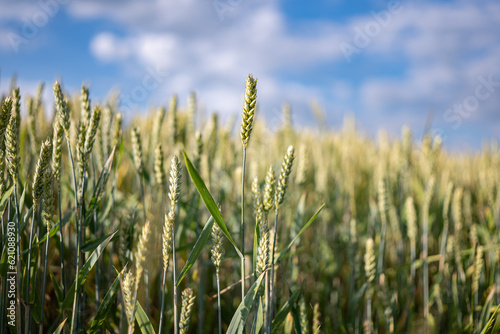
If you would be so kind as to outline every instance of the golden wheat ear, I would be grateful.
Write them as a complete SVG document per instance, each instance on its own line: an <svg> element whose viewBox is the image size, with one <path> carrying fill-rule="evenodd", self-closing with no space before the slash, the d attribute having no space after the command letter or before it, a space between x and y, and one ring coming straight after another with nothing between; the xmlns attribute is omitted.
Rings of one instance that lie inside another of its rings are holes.
<svg viewBox="0 0 500 334"><path fill-rule="evenodd" d="M163 153L162 146L163 145L159 144L156 147L155 152L154 167L155 183L159 190L160 188L161 190L162 195L164 191L166 186L166 177L164 169L164 158Z"/></svg>

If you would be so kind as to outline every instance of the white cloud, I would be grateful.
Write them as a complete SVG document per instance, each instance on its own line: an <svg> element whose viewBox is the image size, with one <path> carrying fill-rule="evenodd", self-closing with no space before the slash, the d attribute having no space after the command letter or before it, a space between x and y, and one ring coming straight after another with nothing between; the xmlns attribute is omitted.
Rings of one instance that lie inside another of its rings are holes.
<svg viewBox="0 0 500 334"><path fill-rule="evenodd" d="M487 76L494 73L495 78L500 79L500 68L497 60L500 56L500 38L498 34L500 13L500 4L479 1L475 3L459 1L454 3L424 3L405 5L392 21L372 42L364 51L370 57L395 61L402 60L407 63L404 75L393 77L372 77L364 80L359 91L364 110L374 116L376 126L383 126L391 122L398 122L395 113L401 115L400 119L412 119L414 115L420 115L423 124L428 109L436 109L436 124L443 127L445 131L452 131L449 124L443 120L443 112L455 103L460 103L469 95L473 93L478 81L478 76ZM480 103L477 113L462 122L462 126L472 125L472 121L480 122L486 125L490 122L500 122L500 118L492 116L500 101L500 89L486 101ZM363 27L370 18L366 18L364 22L357 22L357 26Z"/></svg>
<svg viewBox="0 0 500 334"><path fill-rule="evenodd" d="M92 41L90 49L94 56L104 61L134 61L144 68L148 66L159 67L170 73L162 90L168 92L194 89L205 93L207 106L224 113L234 112L240 110L245 77L251 71L259 80L259 99L262 106L278 106L285 100L299 100L307 101L314 97L319 98L319 90L306 87L296 82L282 82L276 75L277 71L295 69L300 70L342 57L340 51L337 47L337 35L332 33L331 25L312 36L290 33L287 29L285 19L275 4L263 4L245 15L239 16L237 20L218 22L214 29L215 12L204 18L200 25L207 24L212 31L209 37L203 31L195 34L190 31L176 31L166 22L164 27L146 31L132 27L129 35L121 37L106 32L96 35ZM192 12L184 8L172 10L188 15L183 19L191 20L198 15L198 8L193 4ZM133 10L134 5L125 5L125 12L130 12L129 24L133 24L137 18ZM89 5L93 12L98 12L94 7L99 5ZM102 12L110 9L107 7L101 7ZM151 15L151 21L155 21L155 15ZM128 19L120 16L118 20ZM208 91L213 97L208 97Z"/></svg>
<svg viewBox="0 0 500 334"><path fill-rule="evenodd" d="M116 39L114 35L110 33L105 32L99 34L91 41L90 48L91 52L97 57L102 60L106 61L110 61L114 60L123 59L129 54L128 48L124 48L122 44L118 41Z"/></svg>

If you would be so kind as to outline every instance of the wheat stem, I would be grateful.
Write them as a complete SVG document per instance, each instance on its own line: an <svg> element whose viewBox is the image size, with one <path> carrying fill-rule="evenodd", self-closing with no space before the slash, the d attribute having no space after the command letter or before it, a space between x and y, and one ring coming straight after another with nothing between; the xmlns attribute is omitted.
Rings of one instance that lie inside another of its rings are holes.
<svg viewBox="0 0 500 334"><path fill-rule="evenodd" d="M244 147L243 150L242 174L241 189L241 223L240 227L241 245L241 251L242 255L241 260L241 271L242 283L241 287L242 301L244 300L245 294L245 255L245 234L244 211L244 180L245 176L246 154L246 147Z"/></svg>

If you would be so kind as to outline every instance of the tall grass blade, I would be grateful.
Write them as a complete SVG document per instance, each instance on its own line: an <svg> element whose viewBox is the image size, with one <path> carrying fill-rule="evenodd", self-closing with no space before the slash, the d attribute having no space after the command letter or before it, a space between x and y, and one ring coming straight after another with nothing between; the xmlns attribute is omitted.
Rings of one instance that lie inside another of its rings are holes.
<svg viewBox="0 0 500 334"><path fill-rule="evenodd" d="M83 285L87 278L90 272L94 267L96 263L99 258L103 253L105 248L111 240L117 233L116 231L105 239L89 257L85 263L80 270L78 276L78 290ZM73 302L75 294L75 289L76 289L75 285L76 279L68 291L63 303L62 308L70 308Z"/></svg>
<svg viewBox="0 0 500 334"><path fill-rule="evenodd" d="M215 221L219 226L224 234L228 239L234 247L237 253L241 258L243 255L230 234L219 210L213 198L199 174L193 165L184 151L183 152L184 160L189 174L205 205L211 214Z"/></svg>
<svg viewBox="0 0 500 334"><path fill-rule="evenodd" d="M302 228L299 232L293 239L278 255L275 260L275 264L285 255L289 252L293 244L300 236L315 220L323 209L325 205L324 203L309 220Z"/></svg>
<svg viewBox="0 0 500 334"><path fill-rule="evenodd" d="M67 320L68 319L64 319L62 323L57 327L53 334L60 334L63 330L65 324Z"/></svg>
<svg viewBox="0 0 500 334"><path fill-rule="evenodd" d="M120 288L120 280L123 272L117 274L118 275L107 292L98 309L94 319L91 324L90 328L88 332L90 334L96 333L98 331L99 327L103 325L115 299L116 293Z"/></svg>
<svg viewBox="0 0 500 334"><path fill-rule="evenodd" d="M237 334L244 333L246 322L251 309L258 295L259 290L265 275L263 272L247 292L244 299L240 304L233 317L226 333L229 334Z"/></svg>
<svg viewBox="0 0 500 334"><path fill-rule="evenodd" d="M497 314L499 313L500 309L500 305L498 305L494 311L490 319L486 324L481 332L481 334L494 333L493 331L491 332L488 331L493 327L493 322L496 321L495 325L496 328L496 323L498 323L499 322L495 320L497 319Z"/></svg>
<svg viewBox="0 0 500 334"><path fill-rule="evenodd" d="M150 321L142 307L139 302L137 302L136 307L135 318L137 322L142 333L143 334L156 334L152 325Z"/></svg>
<svg viewBox="0 0 500 334"><path fill-rule="evenodd" d="M214 222L213 217L210 217L202 231L193 248L182 270L177 279L176 285L179 286L182 280L187 274L191 267L194 265L202 251L207 242L210 238L212 229Z"/></svg>
<svg viewBox="0 0 500 334"><path fill-rule="evenodd" d="M12 186L8 189L7 189L0 200L0 217L3 216L6 206L7 208L8 201L14 189L14 186Z"/></svg>
<svg viewBox="0 0 500 334"><path fill-rule="evenodd" d="M300 294L300 289L297 289L290 297L288 301L280 308L272 322L273 322L273 333L276 333L284 322L287 316L292 309L293 306L296 305L297 300Z"/></svg>

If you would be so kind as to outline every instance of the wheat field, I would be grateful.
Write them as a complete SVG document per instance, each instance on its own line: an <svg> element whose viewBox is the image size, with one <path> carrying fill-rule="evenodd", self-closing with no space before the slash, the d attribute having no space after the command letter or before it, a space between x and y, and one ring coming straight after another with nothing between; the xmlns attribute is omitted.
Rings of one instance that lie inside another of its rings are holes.
<svg viewBox="0 0 500 334"><path fill-rule="evenodd" d="M284 105L281 124L270 128L258 107L258 80L250 74L240 87L244 96L241 118L222 123L217 114L202 114L194 93L185 102L172 95L169 104L125 120L116 98L95 102L87 86L79 92L67 92L56 82L53 86L55 110L47 110L41 93L49 88L41 84L36 96L29 96L13 84L10 95L1 97L0 129L1 297L1 333L452 333L499 333L500 281L500 152L496 142L486 142L480 152L449 152L443 149L440 137L419 139L406 127L397 139L381 131L376 141L356 131L355 120L347 117L341 130L295 128L291 107ZM314 110L321 125L322 110Z"/></svg>

